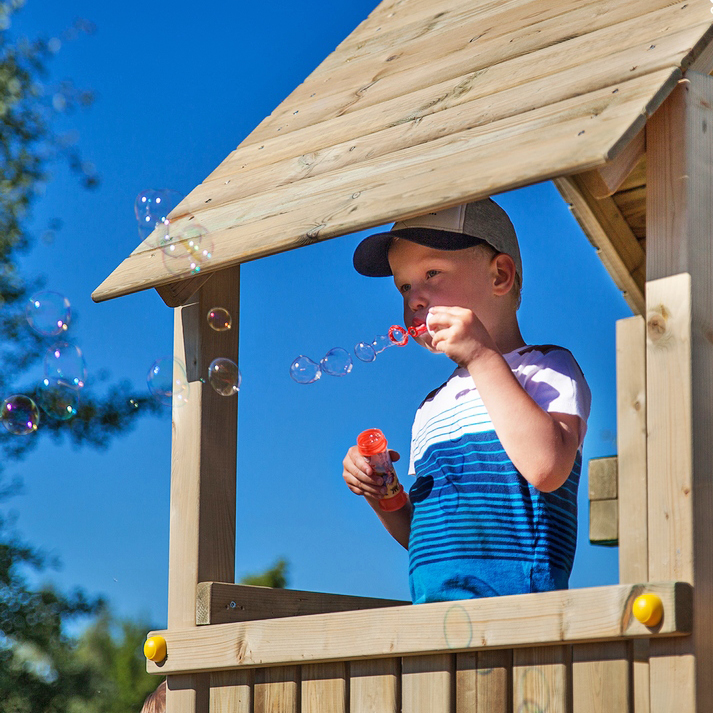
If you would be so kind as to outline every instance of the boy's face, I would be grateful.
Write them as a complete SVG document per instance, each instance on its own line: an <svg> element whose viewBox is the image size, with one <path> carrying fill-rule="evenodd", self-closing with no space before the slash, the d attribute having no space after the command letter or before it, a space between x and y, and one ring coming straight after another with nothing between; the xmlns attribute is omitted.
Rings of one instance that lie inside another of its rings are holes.
<svg viewBox="0 0 713 713"><path fill-rule="evenodd" d="M487 254L469 248L451 251L439 250L401 239L395 240L389 251L388 257L396 286L404 300L404 318L406 327L415 326L425 323L429 308L436 306L455 306L470 309L482 321L487 324L491 305L491 278L490 261ZM430 336L427 332L416 340L432 351Z"/></svg>

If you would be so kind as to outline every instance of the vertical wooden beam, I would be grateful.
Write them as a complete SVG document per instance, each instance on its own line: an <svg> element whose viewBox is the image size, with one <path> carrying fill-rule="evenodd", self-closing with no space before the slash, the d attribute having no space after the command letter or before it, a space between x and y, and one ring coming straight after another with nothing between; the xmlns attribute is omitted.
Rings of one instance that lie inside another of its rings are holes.
<svg viewBox="0 0 713 713"><path fill-rule="evenodd" d="M252 690L254 670L239 670L237 671L225 671L210 673L210 713L252 713L253 709L252 702Z"/></svg>
<svg viewBox="0 0 713 713"><path fill-rule="evenodd" d="M630 667L627 642L607 642L573 646L572 678L573 700L573 713L628 713L630 709Z"/></svg>
<svg viewBox="0 0 713 713"><path fill-rule="evenodd" d="M360 660L350 662L349 667L350 676L349 691L350 700L349 709L350 713L398 713L401 709L400 679L401 669L401 661L397 658L386 659Z"/></svg>
<svg viewBox="0 0 713 713"><path fill-rule="evenodd" d="M254 690L254 713L298 713L300 697L300 671L298 666L287 666L258 669L255 671Z"/></svg>
<svg viewBox="0 0 713 713"><path fill-rule="evenodd" d="M173 424L169 558L168 629L196 626L196 591L198 583L204 581L234 581L236 496L237 416L237 396L222 397L206 382L210 361L220 356L238 360L239 271L237 267L219 272L201 287L191 303L174 310L174 357L184 364L190 387L186 404L174 402L172 417ZM167 709L171 713L204 713L209 707L207 696L195 692L208 690L208 675L193 677L193 690L183 679L180 686L172 685L172 677L168 676ZM224 332L216 332L207 324L206 315L215 306L224 307L232 314L233 328Z"/></svg>
<svg viewBox="0 0 713 713"><path fill-rule="evenodd" d="M456 694L455 713L512 713L512 650L498 650L460 653L456 655Z"/></svg>
<svg viewBox="0 0 713 713"><path fill-rule="evenodd" d="M334 663L314 664L306 664L301 667L301 713L346 713L348 702L347 684L348 680L346 671L347 665L343 661Z"/></svg>
<svg viewBox="0 0 713 713"><path fill-rule="evenodd" d="M515 649L513 653L513 711L547 711L547 713L572 713L571 660L572 646L542 646L535 648Z"/></svg>
<svg viewBox="0 0 713 713"><path fill-rule="evenodd" d="M619 523L619 582L624 583L639 583L648 581L648 506L646 396L646 322L641 315L628 318L616 322L617 424ZM648 652L649 644L647 640L634 640L628 644L631 672L632 703L634 713L650 713L649 690L650 686Z"/></svg>
<svg viewBox="0 0 713 713"><path fill-rule="evenodd" d="M403 713L453 713L455 700L455 657L451 654L438 654L426 656L412 656L404 657L402 663L402 709Z"/></svg>
<svg viewBox="0 0 713 713"><path fill-rule="evenodd" d="M713 458L713 251L711 247L713 221L713 78L690 71L650 120L647 129L647 367L649 577L653 580L683 580L693 583L694 611L692 636L669 641L652 640L650 645L651 713L675 710L679 713L713 711L713 560L710 553L713 540L713 493L711 473Z"/></svg>
<svg viewBox="0 0 713 713"><path fill-rule="evenodd" d="M646 344L645 321L642 316L637 315L626 319L618 320L616 324L617 454L619 517L619 583L640 583L648 581L647 481L646 460Z"/></svg>

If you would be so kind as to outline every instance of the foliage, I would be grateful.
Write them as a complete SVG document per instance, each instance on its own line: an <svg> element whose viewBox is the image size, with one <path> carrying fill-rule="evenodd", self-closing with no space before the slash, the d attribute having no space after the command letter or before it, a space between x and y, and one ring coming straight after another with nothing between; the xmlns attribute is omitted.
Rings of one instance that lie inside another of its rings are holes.
<svg viewBox="0 0 713 713"><path fill-rule="evenodd" d="M50 177L49 168L58 161L66 161L84 188L95 188L99 182L93 166L82 158L71 137L59 134L55 128L58 117L92 104L92 93L77 89L72 82L48 83L48 64L65 41L92 29L91 24L81 20L59 37L29 39L10 36L11 16L22 6L24 0L0 0L0 401L14 393L37 396L30 376L48 347L47 340L29 329L24 316L28 298L44 284L39 277L26 277L17 270L18 257L32 248L37 239L25 228L31 209ZM44 554L21 540L14 531L12 519L0 511L0 713L61 713L99 708L80 706L96 694L97 668L86 652L104 647L112 653L111 679L124 681L117 691L136 686L134 698L112 696L118 703L132 705L150 689L138 673L135 640L137 633L129 624L123 625L121 637L108 643L104 630L107 614L102 615L79 646L66 635L66 625L79 617L95 615L103 608L101 599L92 599L79 590L66 595L38 582L41 572L55 563ZM112 437L129 429L139 415L158 411L161 406L144 395L134 395L129 384L122 382L108 386L101 395L91 384L82 390L80 410L70 421L53 420L43 414L40 430L28 436L13 436L0 426L0 479L7 464L22 457L44 437L67 438L75 445L107 446ZM0 503L18 491L20 481L0 480ZM62 226L57 220L48 227L54 232Z"/></svg>
<svg viewBox="0 0 713 713"><path fill-rule="evenodd" d="M271 587L274 588L286 588L288 580L288 562L282 557L269 569L264 572L259 574L247 575L240 580L241 585L242 584Z"/></svg>
<svg viewBox="0 0 713 713"><path fill-rule="evenodd" d="M79 639L75 654L79 664L91 670L91 699L90 703L75 701L70 709L71 713L130 713L139 711L146 696L155 689L159 681L156 677L146 672L146 661L143 654L143 644L148 630L152 628L148 623L115 619L106 608L97 619L84 632Z"/></svg>

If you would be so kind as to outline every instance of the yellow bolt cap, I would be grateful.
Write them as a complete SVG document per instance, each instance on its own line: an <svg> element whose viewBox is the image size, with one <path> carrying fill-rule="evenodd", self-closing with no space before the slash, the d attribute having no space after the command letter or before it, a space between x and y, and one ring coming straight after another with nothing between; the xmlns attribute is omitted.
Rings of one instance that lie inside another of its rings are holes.
<svg viewBox="0 0 713 713"><path fill-rule="evenodd" d="M634 601L632 609L633 614L637 620L648 627L654 627L659 624L663 616L663 604L661 599L658 595L652 594L645 594L637 597Z"/></svg>
<svg viewBox="0 0 713 713"><path fill-rule="evenodd" d="M165 638L159 635L155 635L147 639L144 645L144 653L147 659L158 662L164 660L166 657L167 650Z"/></svg>

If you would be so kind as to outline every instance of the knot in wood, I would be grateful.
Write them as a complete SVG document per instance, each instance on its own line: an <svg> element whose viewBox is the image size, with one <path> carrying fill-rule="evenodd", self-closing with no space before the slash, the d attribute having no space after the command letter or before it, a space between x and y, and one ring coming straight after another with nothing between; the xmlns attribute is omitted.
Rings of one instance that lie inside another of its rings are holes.
<svg viewBox="0 0 713 713"><path fill-rule="evenodd" d="M659 313L653 313L648 317L647 324L647 333L652 342L659 342L663 336L667 331L667 324L665 316Z"/></svg>

